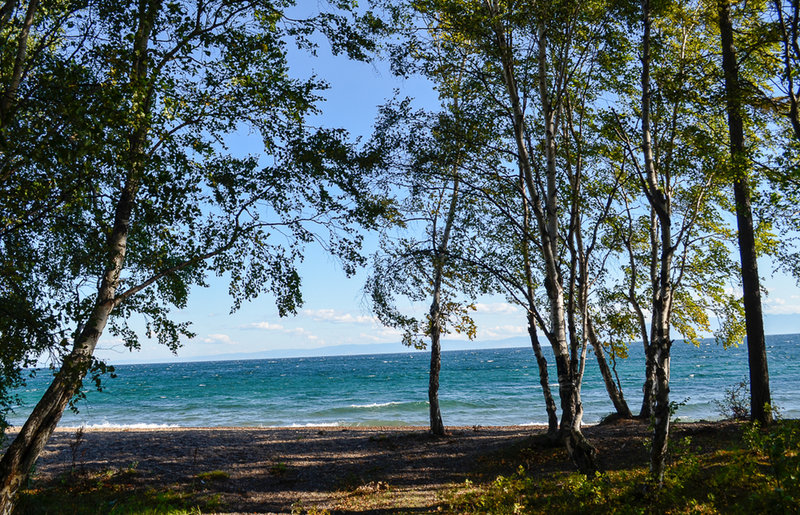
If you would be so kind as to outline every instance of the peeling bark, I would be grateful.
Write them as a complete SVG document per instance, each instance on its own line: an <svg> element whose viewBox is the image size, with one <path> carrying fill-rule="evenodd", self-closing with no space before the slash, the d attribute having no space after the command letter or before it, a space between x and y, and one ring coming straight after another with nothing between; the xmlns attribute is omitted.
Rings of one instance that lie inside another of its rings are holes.
<svg viewBox="0 0 800 515"><path fill-rule="evenodd" d="M674 248L672 241L672 214L670 184L659 184L652 146L650 96L650 37L651 25L649 0L642 0L642 12L644 28L642 51L642 148L644 159L643 187L658 224L658 231L651 232L651 245L653 256L658 255L658 261L653 260L651 273L652 289L652 306L651 337L648 352L648 366L654 367L654 381L649 385L653 401L652 412L654 430L651 453L650 474L659 486L663 483L669 436L670 410L669 391L670 361L670 321L672 310L673 290L671 273ZM648 369L647 382L653 380ZM655 238L656 232L661 239Z"/></svg>
<svg viewBox="0 0 800 515"><path fill-rule="evenodd" d="M556 404L549 386L549 375L547 367L547 362L538 339L536 324L533 315L529 313L528 318L528 329L534 354L536 358L539 371L540 384L542 389L548 421L548 435L552 437L556 437L558 430L558 420Z"/></svg>

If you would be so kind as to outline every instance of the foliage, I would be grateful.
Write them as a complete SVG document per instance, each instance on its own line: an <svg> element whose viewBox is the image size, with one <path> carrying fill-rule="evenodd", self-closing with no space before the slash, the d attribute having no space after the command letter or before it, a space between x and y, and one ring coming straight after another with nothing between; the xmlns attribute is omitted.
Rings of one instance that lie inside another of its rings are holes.
<svg viewBox="0 0 800 515"><path fill-rule="evenodd" d="M230 478L230 474L224 471L220 470L215 470L211 471L203 472L197 474L196 478L201 481L224 481Z"/></svg>
<svg viewBox="0 0 800 515"><path fill-rule="evenodd" d="M138 514L151 513L182 515L197 514L213 510L218 507L217 497L183 492L167 488L157 489L135 487L128 471L109 470L101 472L83 475L73 474L58 486L47 488L40 488L35 481L32 486L21 493L16 512L34 515L53 513L69 513L91 515L102 513Z"/></svg>
<svg viewBox="0 0 800 515"><path fill-rule="evenodd" d="M408 101L392 102L384 106L369 146L387 150L381 162L399 197L395 223L384 229L380 252L373 257L373 269L365 287L373 310L383 324L403 330L403 344L419 349L427 347L426 339L432 335L434 323L442 335L455 331L473 339L477 330L470 314L474 309L471 299L488 289L486 278L469 258L473 242L483 227L479 206L469 194L463 192L463 174L479 148L476 144L480 131L474 119L469 118L465 99L460 95L454 106L444 106L439 113L412 111ZM399 297L411 302L434 301L437 307L424 315L406 314L397 306ZM397 235L398 225L403 232Z"/></svg>
<svg viewBox="0 0 800 515"><path fill-rule="evenodd" d="M769 484L773 490L774 502L788 512L800 508L800 421L794 420L781 420L764 430L756 423L752 424L745 434L745 440L748 447L766 458L769 464Z"/></svg>

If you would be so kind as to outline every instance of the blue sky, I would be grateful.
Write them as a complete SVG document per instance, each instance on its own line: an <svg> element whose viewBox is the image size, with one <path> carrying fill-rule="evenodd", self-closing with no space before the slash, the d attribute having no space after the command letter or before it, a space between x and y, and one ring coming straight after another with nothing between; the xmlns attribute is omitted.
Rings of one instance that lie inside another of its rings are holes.
<svg viewBox="0 0 800 515"><path fill-rule="evenodd" d="M231 303L224 279L212 278L209 288L195 288L187 308L176 312L176 320L189 320L198 337L184 343L177 356L155 342L144 340L142 350L134 353L127 351L120 342L108 335L101 338L96 355L113 363L177 361L227 355L278 352L293 350L327 353L337 346L348 345L347 352L369 353L387 348L383 344L400 342L400 332L380 326L366 306L361 291L368 272L362 270L356 277L347 279L334 259L316 248L310 248L301 270L305 303L296 317L279 318L272 297L263 296L244 306L236 313L229 314ZM436 106L437 96L428 83L418 78L405 80L392 76L384 63L360 63L331 55L321 48L317 59L293 52L291 61L295 75L302 78L314 72L328 81L332 88L325 92L327 101L321 105L325 115L315 122L333 127L345 127L355 136L369 134L379 106L399 90L400 95L414 97L419 105ZM478 327L478 336L475 343L457 335L444 345L445 349L480 347L482 342L527 336L525 315L520 309L508 304L499 296L479 299L474 317ZM761 266L761 275L769 278L765 285L770 294L765 300L768 333L800 332L800 290L793 279L782 275L770 277L771 265L765 262ZM233 144L246 151L258 152L258 140L242 135ZM375 236L367 236L366 253L375 250L377 243Z"/></svg>

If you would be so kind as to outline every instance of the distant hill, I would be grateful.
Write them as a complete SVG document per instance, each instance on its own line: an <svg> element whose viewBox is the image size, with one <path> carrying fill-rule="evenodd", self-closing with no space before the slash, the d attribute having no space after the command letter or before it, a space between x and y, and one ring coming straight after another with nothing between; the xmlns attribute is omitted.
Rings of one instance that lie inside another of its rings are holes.
<svg viewBox="0 0 800 515"><path fill-rule="evenodd" d="M369 354L385 354L415 352L426 352L421 350L415 350L398 342L396 343L374 344L358 344L338 345L301 349L274 349L257 352L241 353L232 353L196 356L182 356L173 361L190 362L242 360L331 356ZM479 342L473 342L458 340L444 340L442 346L444 352L455 350L484 349L518 347L526 347L531 345L528 337L513 337L505 339ZM118 364L124 364L141 363L141 360L121 360L113 363ZM544 342L543 345L550 345Z"/></svg>
<svg viewBox="0 0 800 515"><path fill-rule="evenodd" d="M395 341L395 343L334 345L314 348L292 349L276 349L245 353L233 353L192 356L181 356L169 361L191 362L286 358L347 355L404 353L409 352L426 352L414 350ZM444 340L442 345L443 351L519 347L530 347L530 339L526 336L518 336L504 339L485 341ZM779 315L767 314L764 318L766 334L793 334L800 333L800 315L792 314ZM113 364L143 363L141 359L113 360ZM544 338L540 338L541 345L549 347L549 343Z"/></svg>

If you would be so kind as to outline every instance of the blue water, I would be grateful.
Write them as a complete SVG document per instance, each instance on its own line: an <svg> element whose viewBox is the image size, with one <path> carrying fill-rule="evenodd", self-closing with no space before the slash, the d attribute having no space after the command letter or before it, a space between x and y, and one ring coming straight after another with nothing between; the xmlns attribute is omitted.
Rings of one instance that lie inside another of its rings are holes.
<svg viewBox="0 0 800 515"><path fill-rule="evenodd" d="M428 425L427 394L429 355L423 351L396 354L117 366L117 378L106 378L104 391L87 390L86 399L78 402L79 413L65 412L61 426L258 426L348 425L353 426ZM444 425L514 425L547 423L535 359L530 348L443 352L440 397ZM745 346L726 350L708 339L698 348L679 341L672 346L671 399L682 404L677 413L679 420L720 419L714 400L721 400L726 389L747 377L747 355ZM800 335L767 336L772 399L786 418L800 418ZM613 410L593 357L590 352L582 392L586 423L595 423ZM643 354L640 344L632 346L629 359L620 361L618 370L631 411L638 412L642 398ZM40 371L21 393L22 403L9 420L19 426L49 384L50 371ZM557 396L556 373L551 366L550 386ZM553 361L549 347L544 349L549 361Z"/></svg>

